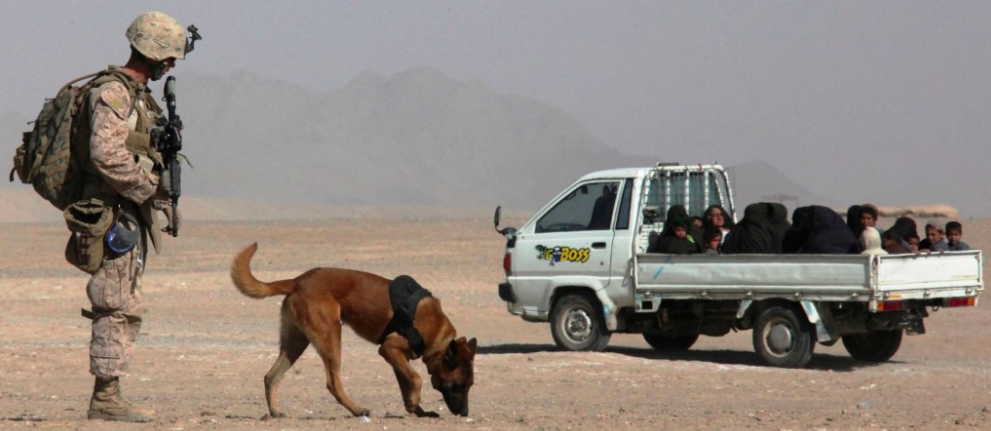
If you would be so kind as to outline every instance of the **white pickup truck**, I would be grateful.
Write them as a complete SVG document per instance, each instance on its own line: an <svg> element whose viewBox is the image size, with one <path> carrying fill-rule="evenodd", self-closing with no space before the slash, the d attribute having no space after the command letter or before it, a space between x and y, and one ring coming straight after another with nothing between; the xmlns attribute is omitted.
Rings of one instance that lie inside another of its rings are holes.
<svg viewBox="0 0 991 431"><path fill-rule="evenodd" d="M649 345L658 350L686 350L702 335L721 336L733 330L753 329L753 349L769 364L782 367L804 367L810 359L816 343L831 345L840 340L854 359L875 362L887 361L899 350L903 333L922 334L929 309L977 305L983 286L981 251L896 255L759 254L743 255L677 255L648 252L648 244L663 228L663 216L672 205L683 204L690 214L699 215L711 204L720 204L736 219L732 191L726 171L719 165L659 165L649 168L608 170L585 175L548 203L520 228L499 228L501 207L495 212L495 229L508 239L503 264L507 280L497 288L510 313L532 322L549 322L555 343L563 349L602 351L613 333L641 333Z"/></svg>

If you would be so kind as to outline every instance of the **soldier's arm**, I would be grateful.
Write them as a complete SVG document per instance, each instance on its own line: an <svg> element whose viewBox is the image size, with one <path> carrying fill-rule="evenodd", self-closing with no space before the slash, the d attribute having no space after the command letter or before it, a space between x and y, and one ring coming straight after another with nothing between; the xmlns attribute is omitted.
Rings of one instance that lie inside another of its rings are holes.
<svg viewBox="0 0 991 431"><path fill-rule="evenodd" d="M92 115L91 119L90 160L96 171L121 195L130 200L140 204L156 194L159 180L157 176L141 168L135 160L134 155L126 149L125 142L128 132L127 118L131 110L131 98L123 84L116 82L109 82L92 91L90 103Z"/></svg>

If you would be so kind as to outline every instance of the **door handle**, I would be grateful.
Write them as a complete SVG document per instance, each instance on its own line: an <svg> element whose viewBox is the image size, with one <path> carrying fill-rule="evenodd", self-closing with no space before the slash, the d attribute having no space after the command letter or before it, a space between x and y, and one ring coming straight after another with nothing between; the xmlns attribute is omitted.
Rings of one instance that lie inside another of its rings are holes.
<svg viewBox="0 0 991 431"><path fill-rule="evenodd" d="M606 243L604 242L595 242L590 246L594 249L602 249L606 248Z"/></svg>

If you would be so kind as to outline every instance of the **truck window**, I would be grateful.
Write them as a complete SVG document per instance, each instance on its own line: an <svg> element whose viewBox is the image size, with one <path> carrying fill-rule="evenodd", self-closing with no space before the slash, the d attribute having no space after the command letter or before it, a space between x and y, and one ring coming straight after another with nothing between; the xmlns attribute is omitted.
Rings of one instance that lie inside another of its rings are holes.
<svg viewBox="0 0 991 431"><path fill-rule="evenodd" d="M616 230L625 230L629 228L629 223L630 207L632 195L633 181L632 179L627 179L624 183L622 197L620 203L619 213L618 214L616 224Z"/></svg>
<svg viewBox="0 0 991 431"><path fill-rule="evenodd" d="M645 202L645 207L656 207L663 216L672 205L683 204L690 215L700 215L709 206L715 204L726 205L725 195L721 189L721 181L713 173L695 171L688 174L688 184L686 189L686 172L675 172L663 173L649 180ZM688 195L686 200L686 191Z"/></svg>
<svg viewBox="0 0 991 431"><path fill-rule="evenodd" d="M612 222L620 182L611 181L582 184L573 190L560 201L537 222L535 229L535 233L601 230L609 230Z"/></svg>

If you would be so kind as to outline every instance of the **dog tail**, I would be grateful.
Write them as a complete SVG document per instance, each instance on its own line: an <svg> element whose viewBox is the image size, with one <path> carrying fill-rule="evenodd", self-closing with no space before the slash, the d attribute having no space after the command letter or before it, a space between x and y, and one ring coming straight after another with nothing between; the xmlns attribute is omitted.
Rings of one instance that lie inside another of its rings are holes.
<svg viewBox="0 0 991 431"><path fill-rule="evenodd" d="M263 298L280 294L286 295L292 293L295 287L294 280L285 280L267 283L260 281L253 276L250 269L250 262L257 249L257 242L253 244L245 248L236 255L231 268L231 279L236 288L244 295L254 298Z"/></svg>

